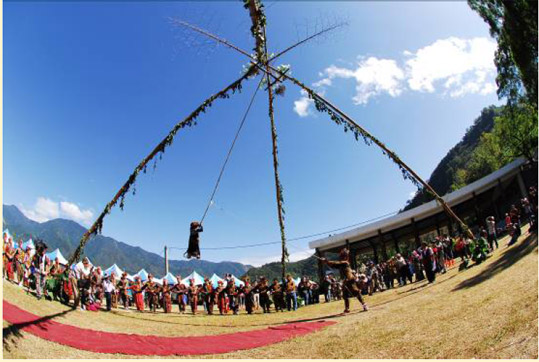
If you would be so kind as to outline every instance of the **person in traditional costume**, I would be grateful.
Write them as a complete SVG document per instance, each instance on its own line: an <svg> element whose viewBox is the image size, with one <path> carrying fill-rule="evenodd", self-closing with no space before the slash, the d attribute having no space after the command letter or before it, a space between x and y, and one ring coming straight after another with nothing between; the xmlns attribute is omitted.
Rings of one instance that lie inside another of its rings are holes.
<svg viewBox="0 0 539 362"><path fill-rule="evenodd" d="M91 281L91 292L95 299L95 300L99 300L100 304L104 296L102 284L102 278L103 280L101 269L102 268L98 266L93 272L90 279Z"/></svg>
<svg viewBox="0 0 539 362"><path fill-rule="evenodd" d="M272 285L271 285L270 289L272 293L273 300L276 311L277 313L279 310L282 312L284 311L285 303L283 291L282 287L277 278L275 278Z"/></svg>
<svg viewBox="0 0 539 362"><path fill-rule="evenodd" d="M8 263L4 266L6 267L7 279L12 282L14 281L14 270L13 266L15 259L15 253L16 253L15 249L12 244L11 237L5 251L6 263Z"/></svg>
<svg viewBox="0 0 539 362"><path fill-rule="evenodd" d="M31 273L32 255L30 246L27 246L25 253L23 262L24 266L24 275L23 284L28 290L30 286L29 280L31 275Z"/></svg>
<svg viewBox="0 0 539 362"><path fill-rule="evenodd" d="M269 295L270 289L267 279L263 276L262 276L256 286L256 290L259 294L259 296L260 304L262 308L264 313L270 313L270 299Z"/></svg>
<svg viewBox="0 0 539 362"><path fill-rule="evenodd" d="M22 246L22 239L20 239L15 254L16 269L17 277L17 282L19 286L23 285L25 269L24 263L25 255L26 254Z"/></svg>
<svg viewBox="0 0 539 362"><path fill-rule="evenodd" d="M218 308L221 315L226 314L228 311L228 303L226 291L223 281L219 280L218 282L218 286L215 291L215 296L216 294Z"/></svg>
<svg viewBox="0 0 539 362"><path fill-rule="evenodd" d="M196 280L192 279L191 278L190 283L190 284L188 288L189 304L191 308L192 313L196 315L198 303L198 298L200 291L199 287L194 284Z"/></svg>
<svg viewBox="0 0 539 362"><path fill-rule="evenodd" d="M237 288L236 287L234 278L230 278L227 285L227 294L229 301L229 309L232 310L233 314L237 316L239 309L239 292Z"/></svg>
<svg viewBox="0 0 539 362"><path fill-rule="evenodd" d="M117 285L119 293L119 296L121 300L125 310L127 310L129 306L129 292L128 294L129 286L129 282L127 278L127 273L125 272L124 271Z"/></svg>
<svg viewBox="0 0 539 362"><path fill-rule="evenodd" d="M143 286L141 280L139 276L135 276L135 283L127 288L132 291L134 298L137 310L140 312L144 312L144 299L142 291Z"/></svg>
<svg viewBox="0 0 539 362"><path fill-rule="evenodd" d="M114 287L114 289L112 293L111 294L111 304L112 308L118 308L118 294L116 274L113 272L110 273L109 279L110 281Z"/></svg>
<svg viewBox="0 0 539 362"><path fill-rule="evenodd" d="M185 254L184 254L187 259L193 258L200 259L199 237L199 233L204 231L202 225L198 222L195 221L190 224L190 234L188 248Z"/></svg>
<svg viewBox="0 0 539 362"><path fill-rule="evenodd" d="M339 254L340 256L340 261L330 261L325 258L321 258L322 262L326 263L328 266L339 269L340 275L343 282L343 296L345 307L344 313L350 313L350 305L349 298L356 297L362 305L365 312L368 308L361 295L360 289L358 287L357 281L352 271L349 260L349 250L346 248L342 248Z"/></svg>
<svg viewBox="0 0 539 362"><path fill-rule="evenodd" d="M212 282L207 278L205 278L202 290L204 301L206 308L208 314L211 315L213 314L214 305L215 301L215 295L213 285L212 287Z"/></svg>
<svg viewBox="0 0 539 362"><path fill-rule="evenodd" d="M181 274L176 277L177 281L177 282L173 288L173 292L177 293L177 300L179 308L179 312L183 314L184 313L185 313L187 302L187 297L188 291L186 286L182 282Z"/></svg>
<svg viewBox="0 0 539 362"><path fill-rule="evenodd" d="M144 284L142 290L144 290L148 299L148 306L150 310L151 311L155 313L158 306L158 304L159 286L153 281L153 275L149 273L148 277L148 281Z"/></svg>
<svg viewBox="0 0 539 362"><path fill-rule="evenodd" d="M7 233L3 233L3 277L6 278L7 270L7 262L6 251L8 247L9 243Z"/></svg>
<svg viewBox="0 0 539 362"><path fill-rule="evenodd" d="M425 270L426 275L429 283L433 283L435 280L436 260L434 252L430 246L424 241L422 243L422 259Z"/></svg>
<svg viewBox="0 0 539 362"><path fill-rule="evenodd" d="M241 291L243 293L245 300L245 307L246 311L248 314L252 314L254 306L254 296L253 287L250 282L250 278L246 277L244 281L244 284Z"/></svg>
<svg viewBox="0 0 539 362"><path fill-rule="evenodd" d="M165 313L171 313L172 307L172 290L173 288L169 286L167 278L163 278L163 284L161 288L161 303L163 307Z"/></svg>

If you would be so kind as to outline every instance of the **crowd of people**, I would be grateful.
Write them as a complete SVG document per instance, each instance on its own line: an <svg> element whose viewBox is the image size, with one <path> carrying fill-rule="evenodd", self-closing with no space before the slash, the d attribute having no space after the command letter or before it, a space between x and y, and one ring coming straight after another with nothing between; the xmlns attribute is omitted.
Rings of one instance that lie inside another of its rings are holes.
<svg viewBox="0 0 539 362"><path fill-rule="evenodd" d="M319 303L322 294L326 302L344 299L345 312L349 312L349 299L353 297L358 299L364 310L369 310L362 296L427 279L429 283L434 283L437 273L444 273L455 264L455 259L461 258L460 268L467 268L471 261L480 264L499 246L498 236L506 231L512 236L507 246L513 245L521 234L521 223L530 223L530 232L537 232L537 190L530 187L529 198L523 198L518 206L513 204L505 217L505 226L501 229L493 216L488 216L474 239L465 232L454 237L447 235L439 236L429 242L423 241L420 247L404 255L398 253L388 260L377 263L371 260L361 264L357 270L352 270L347 249L341 250L339 260L335 261L319 258L328 266L339 271L338 277L331 271L320 284L304 276L297 284L289 274L283 282L275 278L271 281L262 276L252 281L247 277L243 278L243 283L237 283L232 275L226 274L216 285L207 278L197 285L194 278L184 284L180 275L176 276L176 283L169 283L164 277L161 283L156 282L151 274L143 281L139 275L129 281L127 273L104 275L100 267L94 267L87 258L73 268L68 268L57 260L51 260L46 256L47 246L44 242L38 242L33 250L29 245L25 250L21 239L16 246L10 237L4 232L3 268L4 278L24 288L29 292L33 291L38 299L44 298L58 300L75 308L92 311L122 308L129 311L131 306L140 312L147 310L154 312L161 308L165 313L171 313L173 302L177 304L180 313L203 311L208 314L238 314L241 308L248 314L260 309L265 313L298 310L298 300L305 305Z"/></svg>

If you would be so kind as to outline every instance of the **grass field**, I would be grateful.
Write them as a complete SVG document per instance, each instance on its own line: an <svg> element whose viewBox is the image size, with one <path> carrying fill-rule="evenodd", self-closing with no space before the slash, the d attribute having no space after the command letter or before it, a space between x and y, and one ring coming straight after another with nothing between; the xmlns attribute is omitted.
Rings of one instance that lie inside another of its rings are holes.
<svg viewBox="0 0 539 362"><path fill-rule="evenodd" d="M11 283L3 282L3 298L35 314L42 316L59 315L53 320L66 324L102 331L171 336L186 336L218 334L265 328L272 325L301 320L331 319L339 323L318 332L261 348L218 355L195 356L202 358L511 358L538 358L538 269L537 236L529 236L525 228L518 243L506 249L507 238L501 240L501 247L484 263L461 272L454 268L444 275L438 275L435 284L428 285L425 281L366 297L371 311L361 313L358 301L352 301L352 313L344 317L342 302L325 303L301 308L295 312L231 316L179 315L176 308L170 315L119 311L98 313L74 311L57 302L39 301ZM132 356L91 353L49 342L17 329L3 321L3 358L123 358Z"/></svg>

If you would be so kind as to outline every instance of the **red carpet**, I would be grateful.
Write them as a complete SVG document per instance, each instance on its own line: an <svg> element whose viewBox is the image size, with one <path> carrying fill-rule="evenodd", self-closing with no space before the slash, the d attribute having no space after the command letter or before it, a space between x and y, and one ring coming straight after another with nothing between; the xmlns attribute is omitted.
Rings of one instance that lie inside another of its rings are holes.
<svg viewBox="0 0 539 362"><path fill-rule="evenodd" d="M218 335L185 337L165 337L103 332L66 325L31 314L3 300L3 319L23 330L46 340L83 350L101 353L115 353L131 355L186 355L217 354L259 347L283 341L298 336L307 334L337 322L330 321L308 322L295 323L259 330ZM87 312L89 317L91 312Z"/></svg>

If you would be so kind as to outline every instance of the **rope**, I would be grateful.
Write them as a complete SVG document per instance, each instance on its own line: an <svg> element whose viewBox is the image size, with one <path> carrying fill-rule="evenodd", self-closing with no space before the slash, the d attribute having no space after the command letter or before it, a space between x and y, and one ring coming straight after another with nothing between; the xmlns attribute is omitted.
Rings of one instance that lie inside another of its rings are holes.
<svg viewBox="0 0 539 362"><path fill-rule="evenodd" d="M222 166L218 177L210 198L200 222L201 226L203 222L213 201L215 195L221 180L223 174L237 140L246 120L248 114L254 101L254 100L262 82L263 78L262 77L255 90L247 108L244 114L229 150L225 160Z"/></svg>
<svg viewBox="0 0 539 362"><path fill-rule="evenodd" d="M293 238L287 239L287 241L296 241L310 238L323 235L330 233L347 229L358 226L378 220L394 214L399 211L395 211L390 213L389 213L351 225L335 229L317 233L308 235L301 236ZM248 248L264 246L282 243L280 239L279 241L242 245L230 246L213 247L205 248L201 248L201 250L224 250L229 249ZM168 247L168 249L173 249L184 250L179 248L173 247Z"/></svg>

